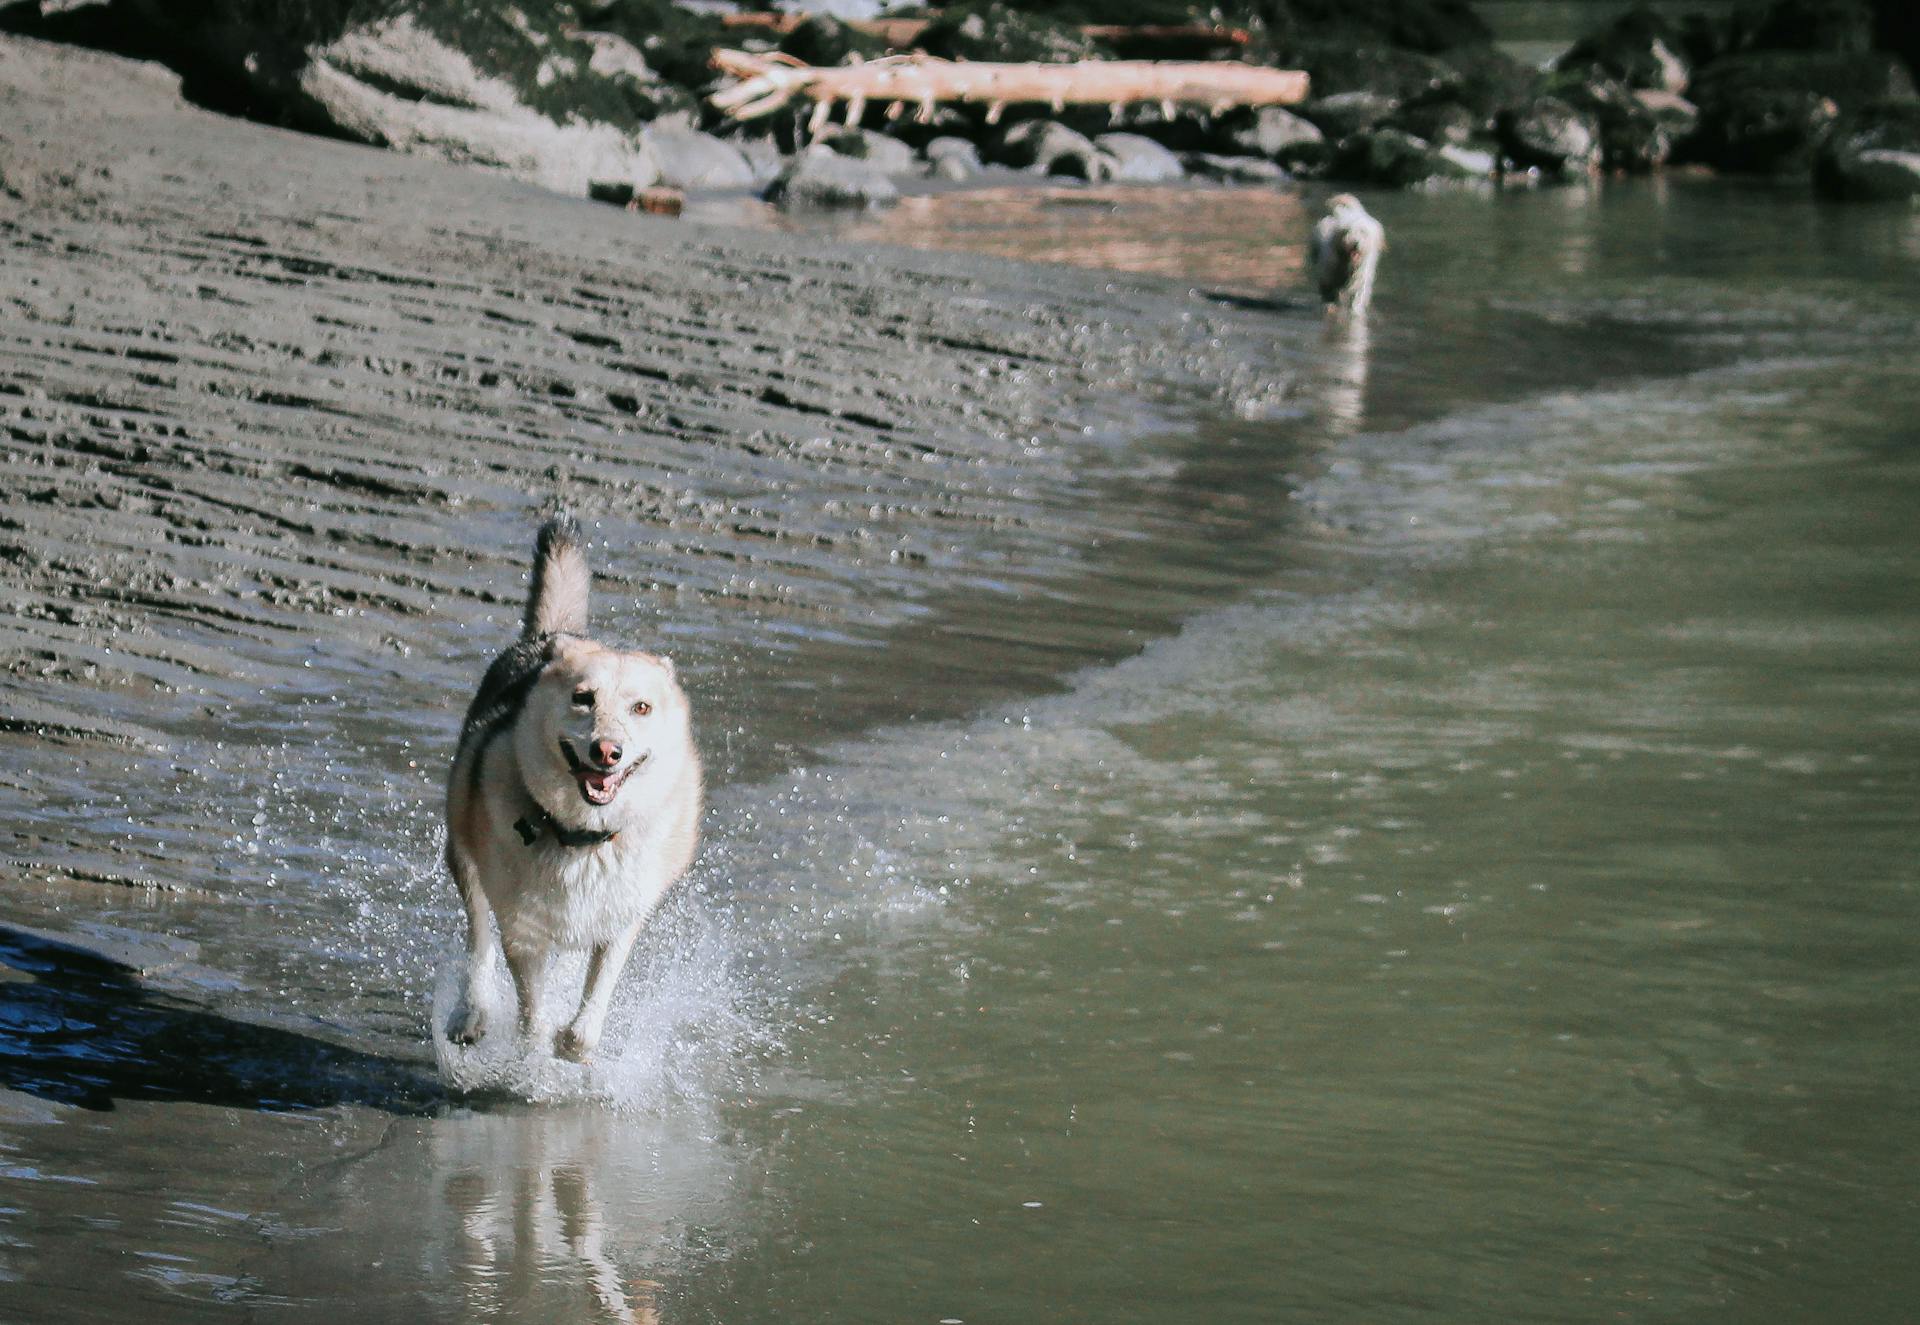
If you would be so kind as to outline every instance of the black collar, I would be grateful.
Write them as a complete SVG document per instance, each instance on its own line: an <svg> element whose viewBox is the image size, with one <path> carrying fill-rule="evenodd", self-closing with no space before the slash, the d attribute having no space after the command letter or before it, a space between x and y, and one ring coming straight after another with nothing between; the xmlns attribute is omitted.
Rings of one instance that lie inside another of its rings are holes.
<svg viewBox="0 0 1920 1325"><path fill-rule="evenodd" d="M533 847L543 834L550 834L561 846L571 849L587 849L601 846L617 837L618 829L609 831L566 828L558 823L542 808L536 805L529 813L516 821L513 826L526 846Z"/></svg>

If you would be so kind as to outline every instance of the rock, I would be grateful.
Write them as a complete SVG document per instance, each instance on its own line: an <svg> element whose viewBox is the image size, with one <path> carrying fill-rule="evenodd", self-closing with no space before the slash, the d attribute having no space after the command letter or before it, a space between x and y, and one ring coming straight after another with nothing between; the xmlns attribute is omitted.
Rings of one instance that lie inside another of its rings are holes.
<svg viewBox="0 0 1920 1325"><path fill-rule="evenodd" d="M947 157L931 163L928 170L928 178L954 183L965 182L977 178L981 172L977 167L970 165L963 159L956 157Z"/></svg>
<svg viewBox="0 0 1920 1325"><path fill-rule="evenodd" d="M1635 89L1588 68L1585 81L1574 81L1573 74L1558 74L1554 81L1559 99L1592 118L1599 128L1602 164L1610 170L1645 174L1666 164L1673 153L1676 141L1692 131L1694 119L1654 109L1661 97L1682 107L1689 105L1673 93L1651 89Z"/></svg>
<svg viewBox="0 0 1920 1325"><path fill-rule="evenodd" d="M1543 96L1501 113L1496 120L1496 130L1502 152L1521 169L1535 169L1566 176L1590 173L1601 161L1600 135L1595 120L1558 98Z"/></svg>
<svg viewBox="0 0 1920 1325"><path fill-rule="evenodd" d="M1182 155L1180 159L1187 172L1196 177L1229 184L1263 184L1283 182L1291 178L1286 170L1265 157L1189 152Z"/></svg>
<svg viewBox="0 0 1920 1325"><path fill-rule="evenodd" d="M930 140L921 149L922 155L931 162L952 158L959 158L976 167L982 164L978 147L969 139L953 135L944 135Z"/></svg>
<svg viewBox="0 0 1920 1325"><path fill-rule="evenodd" d="M656 165L658 182L683 189L746 188L756 182L753 168L738 147L701 131L676 125L653 124L641 133L641 141Z"/></svg>
<svg viewBox="0 0 1920 1325"><path fill-rule="evenodd" d="M1885 149L1868 149L1848 156L1844 169L1835 172L1840 184L1833 192L1833 196L1852 199L1875 200L1911 199L1920 196L1920 152Z"/></svg>
<svg viewBox="0 0 1920 1325"><path fill-rule="evenodd" d="M464 55L427 34L404 16L353 30L317 50L293 78L303 116L341 135L397 150L493 169L548 189L580 197L619 197L656 183L660 174L653 155L634 137L606 123L559 123L520 104L510 84L483 76Z"/></svg>
<svg viewBox="0 0 1920 1325"><path fill-rule="evenodd" d="M1646 112L1683 131L1690 131L1699 119L1699 109L1694 103L1679 95L1654 89L1642 89L1633 91L1634 98Z"/></svg>
<svg viewBox="0 0 1920 1325"><path fill-rule="evenodd" d="M1879 101L1914 98L1914 80L1897 58L1881 52L1859 55L1763 51L1726 56L1697 71L1688 94L1708 121L1716 117L1720 104L1757 91L1809 92L1831 100L1844 111Z"/></svg>
<svg viewBox="0 0 1920 1325"><path fill-rule="evenodd" d="M1195 122L1195 131L1181 136L1177 142L1157 134L1161 141L1190 153L1231 157L1257 156L1266 158L1292 175L1315 175L1323 172L1333 152L1323 129L1301 116L1277 107L1227 111L1204 127Z"/></svg>
<svg viewBox="0 0 1920 1325"><path fill-rule="evenodd" d="M1631 88L1651 88L1679 94L1686 91L1691 74L1688 60L1680 53L1686 49L1677 24L1645 8L1635 8L1575 44L1556 64L1556 69L1564 74L1617 81Z"/></svg>
<svg viewBox="0 0 1920 1325"><path fill-rule="evenodd" d="M519 94L506 80L484 76L469 57L419 26L409 14L350 29L312 52L311 59L324 62L331 71L396 97L443 107L511 113L524 110Z"/></svg>
<svg viewBox="0 0 1920 1325"><path fill-rule="evenodd" d="M764 185L777 176L786 164L786 158L771 138L757 135L742 135L729 140L747 163L755 185Z"/></svg>
<svg viewBox="0 0 1920 1325"><path fill-rule="evenodd" d="M1351 136L1337 147L1331 171L1338 178L1401 188L1438 183L1459 182L1486 177L1491 171L1476 171L1423 140L1398 129L1384 127Z"/></svg>
<svg viewBox="0 0 1920 1325"><path fill-rule="evenodd" d="M1495 153L1462 145L1446 144L1437 146L1436 150L1441 157L1454 166L1467 177L1478 179L1490 179L1498 172L1499 162Z"/></svg>
<svg viewBox="0 0 1920 1325"><path fill-rule="evenodd" d="M1698 71L1691 90L1700 110L1697 130L1678 146L1676 155L1730 171L1756 173L1794 172L1807 168L1841 114L1880 101L1912 99L1914 82L1896 58L1883 53L1851 54L1760 51L1727 56Z"/></svg>
<svg viewBox="0 0 1920 1325"><path fill-rule="evenodd" d="M980 61L1057 63L1098 57L1098 48L1076 25L1018 10L996 0L988 2L945 5L916 41L917 48L941 58Z"/></svg>
<svg viewBox="0 0 1920 1325"><path fill-rule="evenodd" d="M952 136L943 136L931 140L921 149L930 166L930 173L936 178L951 181L962 181L974 178L982 172L983 165L977 148L970 140Z"/></svg>
<svg viewBox="0 0 1920 1325"><path fill-rule="evenodd" d="M1404 108L1393 118L1393 125L1436 146L1465 144L1480 127L1477 117L1464 106L1455 101L1437 101Z"/></svg>
<svg viewBox="0 0 1920 1325"><path fill-rule="evenodd" d="M1175 181L1184 177L1185 172L1179 158L1152 139L1129 133L1107 133L1094 139L1094 145L1113 162L1111 178L1119 181L1139 183L1157 183Z"/></svg>
<svg viewBox="0 0 1920 1325"><path fill-rule="evenodd" d="M591 48L588 60L588 72L609 80L625 78L643 86L658 81L658 75L647 62L643 52L631 42L617 34L580 30L577 38Z"/></svg>
<svg viewBox="0 0 1920 1325"><path fill-rule="evenodd" d="M1813 177L1816 188L1826 196L1854 200L1910 199L1920 197L1920 102L1887 102L1871 105L1850 114L1835 126L1815 158Z"/></svg>
<svg viewBox="0 0 1920 1325"><path fill-rule="evenodd" d="M1064 125L1046 119L1030 119L1003 125L999 133L988 140L988 150L984 155L996 163L1019 169L1043 169L1052 157L1063 152L1088 152L1093 150L1091 140Z"/></svg>
<svg viewBox="0 0 1920 1325"><path fill-rule="evenodd" d="M1371 129L1387 120L1399 109L1399 101L1374 92L1356 91L1336 94L1308 102L1302 109L1303 115L1320 129L1326 137L1336 143L1352 134Z"/></svg>
<svg viewBox="0 0 1920 1325"><path fill-rule="evenodd" d="M825 146L812 145L793 158L762 195L770 202L787 209L865 209L897 203L898 188L887 174L869 163L844 156Z"/></svg>
<svg viewBox="0 0 1920 1325"><path fill-rule="evenodd" d="M880 133L856 127L843 127L825 134L818 140L839 154L867 162L891 175L918 174L918 161L914 150L905 143Z"/></svg>
<svg viewBox="0 0 1920 1325"><path fill-rule="evenodd" d="M1676 133L1651 114L1637 114L1602 121L1602 165L1606 170L1635 174L1653 173L1668 163L1674 153Z"/></svg>
<svg viewBox="0 0 1920 1325"><path fill-rule="evenodd" d="M1091 140L1071 128L1052 120L1028 120L1008 126L990 142L988 157L995 163L1046 174L1057 174L1092 180L1103 178L1108 168Z"/></svg>
<svg viewBox="0 0 1920 1325"><path fill-rule="evenodd" d="M1310 121L1281 107L1238 108L1216 117L1210 143L1220 154L1259 157L1274 161L1303 144L1324 145L1325 133Z"/></svg>
<svg viewBox="0 0 1920 1325"><path fill-rule="evenodd" d="M1050 162L1046 172L1048 175L1082 180L1088 182L1103 182L1114 178L1119 163L1098 149L1089 154L1069 153L1061 155Z"/></svg>
<svg viewBox="0 0 1920 1325"><path fill-rule="evenodd" d="M607 194L645 186L648 167L637 136L646 125L671 112L699 110L690 88L712 80L707 64L721 28L717 16L691 13L668 0L606 0L587 14L564 0L504 6L329 3L291 5L232 0L173 6L154 0L113 0L85 23L67 22L70 34L162 59L183 72L194 99L223 110L496 170L572 194ZM68 0L0 0L6 19L31 8L46 22L60 22Z"/></svg>
<svg viewBox="0 0 1920 1325"><path fill-rule="evenodd" d="M1746 173L1789 173L1806 169L1838 119L1841 110L1833 100L1814 91L1764 87L1739 89L1716 96L1709 108L1704 108L1698 129L1685 143L1687 158L1704 162L1722 170Z"/></svg>

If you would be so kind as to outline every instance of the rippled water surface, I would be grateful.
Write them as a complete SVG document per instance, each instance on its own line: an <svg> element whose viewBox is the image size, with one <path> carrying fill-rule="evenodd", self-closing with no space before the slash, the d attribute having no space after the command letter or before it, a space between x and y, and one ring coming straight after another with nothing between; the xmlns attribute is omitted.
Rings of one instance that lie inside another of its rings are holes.
<svg viewBox="0 0 1920 1325"><path fill-rule="evenodd" d="M117 965L10 938L0 1012L31 1054L0 1103L0 1317L28 1319L245 1318L996 1321L1908 1320L1917 1294L1913 1010L1920 987L1920 677L1920 359L1920 215L1818 206L1799 193L1682 180L1584 191L1370 198L1392 240L1373 327L1316 343L1286 399L1126 445L1094 480L1114 531L1071 575L1007 574L929 610L883 649L822 640L799 652L781 734L806 753L719 787L699 875L641 946L605 1062L588 1074L530 1068L498 1097L447 1099L426 1044L438 964L458 925L436 862L434 791L452 724L401 687L370 706L320 684L294 708L325 758L283 751L284 731L240 732L203 784L273 888L293 894L270 941L186 900L146 926L134 908L93 924ZM1264 299L1289 281L1310 199L1221 191L1171 225L1165 192L1070 205L1076 242L1224 299ZM982 203L963 193L884 222L886 242L965 243ZM807 695L895 695L886 725L810 735ZM132 1080L76 1029L106 1022L172 1075ZM702 727L722 769L757 735L726 712L724 686ZM204 1011L223 978L243 989L237 1021Z"/></svg>

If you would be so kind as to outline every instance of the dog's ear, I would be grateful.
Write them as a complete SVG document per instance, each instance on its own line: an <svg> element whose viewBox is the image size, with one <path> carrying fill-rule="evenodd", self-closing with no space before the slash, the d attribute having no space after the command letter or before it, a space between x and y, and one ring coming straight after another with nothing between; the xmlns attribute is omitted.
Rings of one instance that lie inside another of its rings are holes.
<svg viewBox="0 0 1920 1325"><path fill-rule="evenodd" d="M677 672L673 660L665 655L654 655L655 659L664 669L669 680L677 680Z"/></svg>

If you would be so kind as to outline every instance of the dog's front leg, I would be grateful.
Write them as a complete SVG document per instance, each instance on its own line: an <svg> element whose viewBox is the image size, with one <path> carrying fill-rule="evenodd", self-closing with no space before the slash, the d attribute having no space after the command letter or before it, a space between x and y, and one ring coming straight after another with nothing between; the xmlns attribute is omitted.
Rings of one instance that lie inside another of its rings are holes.
<svg viewBox="0 0 1920 1325"><path fill-rule="evenodd" d="M530 1041L541 1020L540 1012L541 976L544 970L544 948L527 946L507 939L503 946L505 960L519 999L519 1026L522 1037Z"/></svg>
<svg viewBox="0 0 1920 1325"><path fill-rule="evenodd" d="M447 1028L448 1039L454 1043L470 1045L481 1039L487 1029L482 984L497 945L490 905L475 879L472 866L464 861L458 849L449 847L448 864L462 898L468 922L466 964L461 1005L454 1010Z"/></svg>
<svg viewBox="0 0 1920 1325"><path fill-rule="evenodd" d="M592 949L580 1007L573 1020L556 1035L555 1048L560 1056L576 1062L584 1062L598 1043L610 1005L613 991L644 921L634 923L608 943L597 945Z"/></svg>

